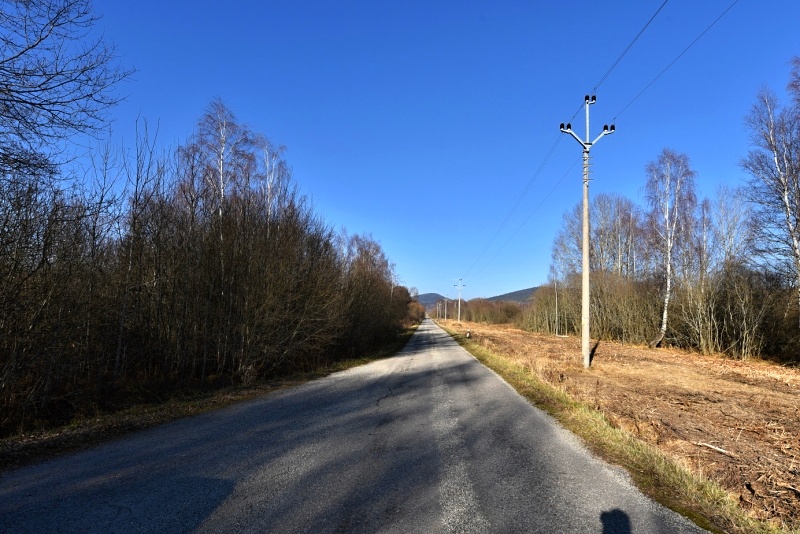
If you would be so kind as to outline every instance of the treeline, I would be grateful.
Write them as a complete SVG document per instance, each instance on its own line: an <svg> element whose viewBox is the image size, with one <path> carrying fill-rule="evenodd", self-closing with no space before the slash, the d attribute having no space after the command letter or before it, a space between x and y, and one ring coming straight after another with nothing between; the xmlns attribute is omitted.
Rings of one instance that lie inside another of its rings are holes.
<svg viewBox="0 0 800 534"><path fill-rule="evenodd" d="M761 92L746 121L753 147L740 164L749 177L746 183L737 188L720 187L713 199L697 199L689 156L665 149L645 170L645 206L639 206L623 196L600 194L590 202L591 337L632 343L667 344L708 353L723 353L735 358L762 356L785 361L800 361L800 112L800 58L795 58L789 88L790 100L782 103L769 89ZM539 290L518 323L531 330L578 335L581 327L581 224L580 205L564 216L564 223L554 242L551 282Z"/></svg>
<svg viewBox="0 0 800 534"><path fill-rule="evenodd" d="M516 321L521 314L522 308L517 302L498 302L477 298L462 303L461 315L463 320L475 322L479 322L491 324L497 324L512 323Z"/></svg>
<svg viewBox="0 0 800 534"><path fill-rule="evenodd" d="M334 232L313 210L296 188L281 149L240 123L221 101L214 101L200 120L194 136L173 152L161 151L143 127L133 147L116 155L110 148L95 154L90 172L68 182L53 165L2 167L0 194L0 419L3 435L41 421L55 421L113 406L138 392L195 386L246 383L288 372L311 369L334 360L362 355L396 336L403 327L424 318L424 310L405 287L395 285L393 269L379 244L369 237Z"/></svg>

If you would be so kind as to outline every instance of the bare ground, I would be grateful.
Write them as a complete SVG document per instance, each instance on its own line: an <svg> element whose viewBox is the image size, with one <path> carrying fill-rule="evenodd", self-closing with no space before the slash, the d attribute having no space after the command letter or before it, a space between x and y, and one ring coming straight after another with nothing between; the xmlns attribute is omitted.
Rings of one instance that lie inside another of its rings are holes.
<svg viewBox="0 0 800 534"><path fill-rule="evenodd" d="M694 472L719 483L729 491L751 515L783 528L800 529L800 370L760 361L736 361L719 356L708 356L667 349L654 349L611 342L599 342L590 371L582 368L580 339L530 333L507 326L451 322L447 327L463 333L469 329L477 342L496 353L505 355L527 367L542 379L568 392L573 398L601 410L612 424L655 446Z"/></svg>

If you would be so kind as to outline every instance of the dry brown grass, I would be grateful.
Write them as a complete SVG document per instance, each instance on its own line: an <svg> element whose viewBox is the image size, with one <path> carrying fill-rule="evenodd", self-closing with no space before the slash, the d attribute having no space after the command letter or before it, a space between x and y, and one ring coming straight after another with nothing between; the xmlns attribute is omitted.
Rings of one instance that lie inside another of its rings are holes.
<svg viewBox="0 0 800 534"><path fill-rule="evenodd" d="M602 413L612 425L661 450L668 458L699 476L718 482L748 515L777 529L800 531L800 370L758 361L735 361L719 356L707 356L666 349L657 349L606 342L599 343L591 369L583 370L579 339L529 333L511 327L451 322L447 327L462 334L469 328L476 343L522 366L541 380L577 401ZM729 529L714 520L718 528Z"/></svg>

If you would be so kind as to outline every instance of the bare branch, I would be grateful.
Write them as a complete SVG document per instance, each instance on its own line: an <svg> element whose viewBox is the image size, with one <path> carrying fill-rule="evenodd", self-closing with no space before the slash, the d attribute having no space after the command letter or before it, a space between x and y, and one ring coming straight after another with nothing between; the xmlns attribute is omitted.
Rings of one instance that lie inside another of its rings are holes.
<svg viewBox="0 0 800 534"><path fill-rule="evenodd" d="M76 133L95 133L107 123L106 111L120 100L112 91L113 87L131 73L116 66L114 48L100 39L85 41L97 18L91 13L91 0L32 0L24 1L4 0L0 20L0 148L0 166L7 168L7 162L38 164L34 152L49 160L57 143Z"/></svg>

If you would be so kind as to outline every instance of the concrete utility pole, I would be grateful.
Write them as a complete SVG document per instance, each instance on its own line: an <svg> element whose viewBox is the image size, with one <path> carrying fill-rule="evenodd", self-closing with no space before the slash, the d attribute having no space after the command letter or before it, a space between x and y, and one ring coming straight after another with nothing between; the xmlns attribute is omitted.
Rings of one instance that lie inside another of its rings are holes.
<svg viewBox="0 0 800 534"><path fill-rule="evenodd" d="M446 297L444 300L444 317L445 323L447 320L447 304L448 300Z"/></svg>
<svg viewBox="0 0 800 534"><path fill-rule="evenodd" d="M462 279L459 279L458 284L454 284L456 285L454 286L458 288L458 323L460 323L460 314L461 294L462 288L466 286L462 284Z"/></svg>
<svg viewBox="0 0 800 534"><path fill-rule="evenodd" d="M615 126L604 125L603 130L592 142L590 138L589 115L589 105L596 103L596 97L587 95L585 99L586 133L586 139L582 140L571 128L571 124L561 123L560 128L561 132L570 134L583 148L583 225L582 248L582 350L584 367L589 368L591 363L590 334L590 304L589 281L589 155L591 147L599 141L604 135L614 133Z"/></svg>

